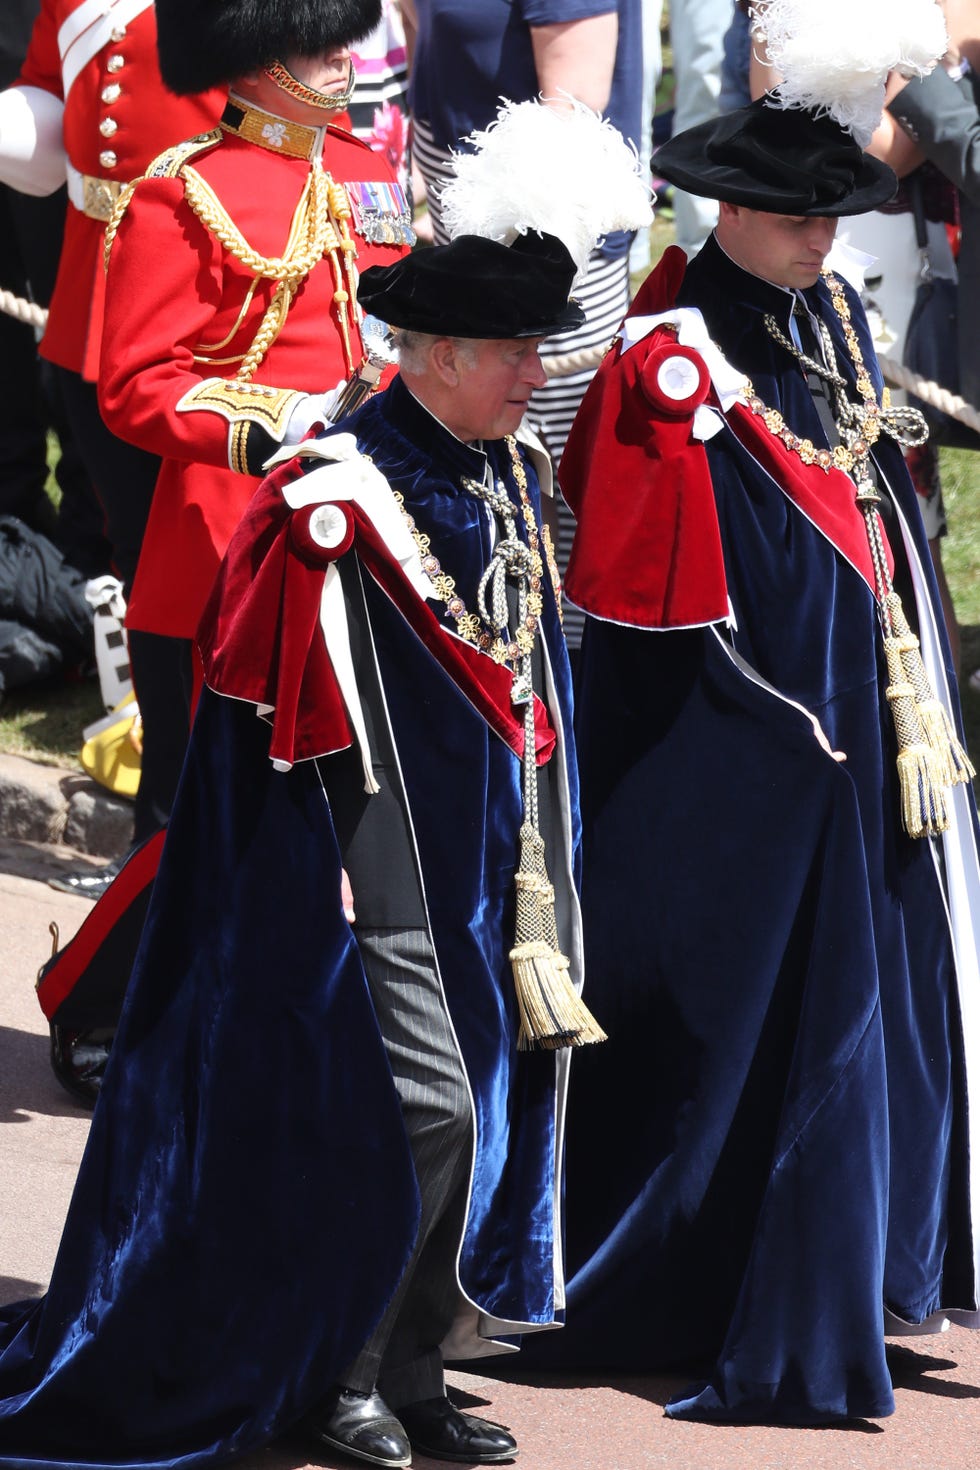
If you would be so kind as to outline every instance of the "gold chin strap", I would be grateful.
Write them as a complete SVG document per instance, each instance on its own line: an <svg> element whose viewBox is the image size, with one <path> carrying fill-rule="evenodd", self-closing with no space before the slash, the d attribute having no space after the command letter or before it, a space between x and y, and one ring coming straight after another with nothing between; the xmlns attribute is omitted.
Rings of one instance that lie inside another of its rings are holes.
<svg viewBox="0 0 980 1470"><path fill-rule="evenodd" d="M349 73L347 85L341 94L325 94L298 80L282 62L277 60L265 69L265 74L282 90L295 99L309 106L326 111L341 111L347 108L353 93L356 77L353 61L349 60Z"/></svg>

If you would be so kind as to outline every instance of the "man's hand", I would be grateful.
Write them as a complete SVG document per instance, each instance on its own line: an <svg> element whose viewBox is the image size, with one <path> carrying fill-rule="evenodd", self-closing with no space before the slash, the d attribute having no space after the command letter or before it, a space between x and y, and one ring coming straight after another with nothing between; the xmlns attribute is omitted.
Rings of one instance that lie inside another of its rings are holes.
<svg viewBox="0 0 980 1470"><path fill-rule="evenodd" d="M980 0L939 0L945 18L949 40L948 48L941 63L949 69L955 66L962 60L966 60L975 70L980 70Z"/></svg>
<svg viewBox="0 0 980 1470"><path fill-rule="evenodd" d="M355 918L354 904L351 884L346 869L342 868L341 881L341 897L343 912L349 923L353 923Z"/></svg>

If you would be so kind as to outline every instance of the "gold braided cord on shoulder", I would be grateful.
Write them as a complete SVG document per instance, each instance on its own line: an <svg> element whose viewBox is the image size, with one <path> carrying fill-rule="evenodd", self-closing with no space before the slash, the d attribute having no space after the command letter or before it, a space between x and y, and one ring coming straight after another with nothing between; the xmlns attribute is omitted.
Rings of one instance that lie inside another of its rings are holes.
<svg viewBox="0 0 980 1470"><path fill-rule="evenodd" d="M231 255L258 275L271 279L280 279L296 271L309 271L316 262L315 245L310 237L310 225L321 224L326 217L325 175L321 169L311 169L292 220L284 252L281 256L265 256L249 244L211 186L192 165L181 170L186 199L195 214ZM318 173L323 199L313 199L313 211L322 210L322 220L311 220L311 196L316 189ZM296 246L306 244L310 253L299 254ZM333 229L326 219L326 230Z"/></svg>
<svg viewBox="0 0 980 1470"><path fill-rule="evenodd" d="M106 227L103 251L103 267L107 269L112 246L121 221L132 198L135 186L143 178L170 178L179 176L183 167L188 160L219 143L224 136L218 128L199 135L161 152L149 163L143 175L124 187L117 199Z"/></svg>
<svg viewBox="0 0 980 1470"><path fill-rule="evenodd" d="M128 185L120 192L106 226L103 247L103 269L107 272L112 247L120 224L134 192L136 180Z"/></svg>
<svg viewBox="0 0 980 1470"><path fill-rule="evenodd" d="M205 227L231 255L255 275L256 283L264 278L277 284L249 350L243 355L236 380L248 382L285 323L292 301L305 279L324 256L330 260L335 282L334 299L348 373L354 370L351 329L356 320L353 263L354 246L349 229L350 208L345 190L327 175L318 161L312 166L295 211L284 250L281 256L264 256L249 244L210 185L190 164L181 170L187 202Z"/></svg>

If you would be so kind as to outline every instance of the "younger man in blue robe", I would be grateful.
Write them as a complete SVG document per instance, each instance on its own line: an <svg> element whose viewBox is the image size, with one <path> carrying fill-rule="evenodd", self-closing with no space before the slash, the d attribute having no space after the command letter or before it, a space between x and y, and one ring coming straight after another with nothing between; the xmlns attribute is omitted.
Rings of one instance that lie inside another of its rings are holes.
<svg viewBox="0 0 980 1470"><path fill-rule="evenodd" d="M884 1335L978 1324L975 1116L978 882L976 813L964 757L944 732L946 773L930 781L932 753L895 719L936 713L934 693L955 719L956 691L927 546L898 443L918 426L883 403L880 375L856 290L825 264L838 218L889 198L895 179L831 117L777 109L771 98L675 138L658 153L657 172L680 186L720 200L718 232L690 264L672 252L642 290L580 413L562 463L562 486L580 521L565 587L590 616L583 645L578 725L583 811L583 902L591 998L613 1040L578 1066L569 1119L567 1203L570 1267L567 1332L534 1354L549 1366L686 1369L700 1381L667 1407L677 1417L754 1422L822 1422L893 1411ZM901 632L897 596L918 639L931 684L912 694L913 639Z"/></svg>

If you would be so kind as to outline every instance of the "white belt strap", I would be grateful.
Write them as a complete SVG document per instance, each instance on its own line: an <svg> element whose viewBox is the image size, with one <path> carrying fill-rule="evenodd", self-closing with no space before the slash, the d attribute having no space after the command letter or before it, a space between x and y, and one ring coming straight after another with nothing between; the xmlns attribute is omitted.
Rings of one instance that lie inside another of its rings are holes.
<svg viewBox="0 0 980 1470"><path fill-rule="evenodd" d="M67 170L67 189L68 197L73 206L81 212L84 208L84 176L69 161L66 166Z"/></svg>
<svg viewBox="0 0 980 1470"><path fill-rule="evenodd" d="M76 78L88 63L110 40L114 29L122 28L144 11L152 7L153 0L84 0L62 24L57 35L62 65L63 94L66 99Z"/></svg>

